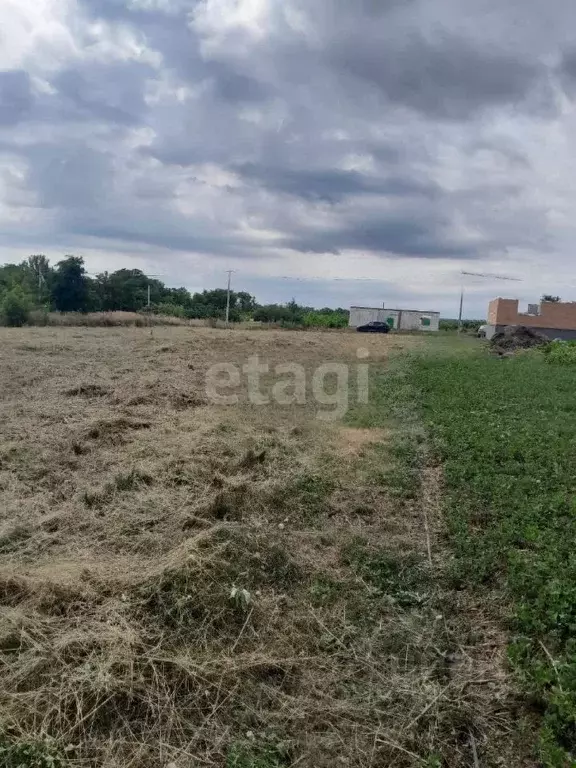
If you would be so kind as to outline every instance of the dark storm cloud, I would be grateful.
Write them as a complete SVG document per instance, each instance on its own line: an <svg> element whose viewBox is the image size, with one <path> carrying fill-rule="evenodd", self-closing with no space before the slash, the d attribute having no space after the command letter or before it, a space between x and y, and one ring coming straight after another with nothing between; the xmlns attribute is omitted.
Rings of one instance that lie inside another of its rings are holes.
<svg viewBox="0 0 576 768"><path fill-rule="evenodd" d="M27 72L20 70L0 72L0 126L6 126L15 125L26 117L26 115L32 107L34 101L31 87L30 78Z"/></svg>
<svg viewBox="0 0 576 768"><path fill-rule="evenodd" d="M452 258L478 258L478 248L450 239L441 221L432 218L416 217L403 218L399 215L387 220L374 221L373 219L346 224L335 231L317 231L303 234L287 240L287 246L301 252L328 253L339 254L346 249L363 250L401 257Z"/></svg>
<svg viewBox="0 0 576 768"><path fill-rule="evenodd" d="M483 108L518 102L526 97L542 76L541 68L497 50L479 50L469 43L450 36L444 36L433 43L419 37L397 41L368 40L355 37L348 37L333 42L327 53L329 63L339 71L350 74L374 87L389 101L411 108L435 118L467 119Z"/></svg>
<svg viewBox="0 0 576 768"><path fill-rule="evenodd" d="M435 184L426 184L414 181L407 177L370 177L359 172L330 169L300 170L248 163L231 167L246 180L254 182L271 191L287 194L307 200L316 200L334 203L354 195L425 196L433 196L438 190Z"/></svg>

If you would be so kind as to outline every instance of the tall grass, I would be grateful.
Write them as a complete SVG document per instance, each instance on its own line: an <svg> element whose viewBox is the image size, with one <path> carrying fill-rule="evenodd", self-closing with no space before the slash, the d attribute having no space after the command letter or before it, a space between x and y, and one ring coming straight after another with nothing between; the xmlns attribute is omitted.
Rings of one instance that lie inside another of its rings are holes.
<svg viewBox="0 0 576 768"><path fill-rule="evenodd" d="M35 326L70 326L93 327L146 327L152 325L162 325L179 326L189 324L184 320L171 316L118 311L110 312L81 313L77 312L64 313L54 312L47 312L40 310L33 310L29 315L28 324Z"/></svg>

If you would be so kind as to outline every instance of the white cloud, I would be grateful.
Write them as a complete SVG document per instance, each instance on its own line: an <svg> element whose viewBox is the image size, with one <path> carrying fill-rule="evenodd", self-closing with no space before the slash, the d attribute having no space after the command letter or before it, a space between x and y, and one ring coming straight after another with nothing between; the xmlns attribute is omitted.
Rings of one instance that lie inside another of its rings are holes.
<svg viewBox="0 0 576 768"><path fill-rule="evenodd" d="M46 69L56 69L62 66L62 62L74 54L75 48L73 29L74 4L72 0L2 0L2 23L0 27L0 69L14 69L25 68L40 75Z"/></svg>

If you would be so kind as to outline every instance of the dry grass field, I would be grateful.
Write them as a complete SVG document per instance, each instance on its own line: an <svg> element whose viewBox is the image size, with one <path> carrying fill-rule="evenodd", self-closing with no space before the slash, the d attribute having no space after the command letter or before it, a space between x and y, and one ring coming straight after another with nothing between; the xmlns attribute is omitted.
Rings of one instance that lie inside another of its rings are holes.
<svg viewBox="0 0 576 768"><path fill-rule="evenodd" d="M500 638L460 639L467 652L454 663L454 630L436 598L433 574L438 522L437 476L431 472L422 498L405 481L387 486L383 479L394 470L389 428L317 420L314 400L298 406L254 405L247 401L244 381L237 406L214 405L205 394L205 372L213 363L243 363L254 353L271 365L298 362L310 372L321 363L337 361L356 366L358 345L368 349L371 363L382 366L392 351L417 340L332 333L165 328L76 328L0 329L1 381L0 422L0 719L2 766L114 766L258 768L306 768L473 765L469 731L479 710L490 709L486 727L498 735L506 732L498 696L483 680L493 674ZM491 646L479 661L469 647L475 642ZM414 425L411 436L417 445L423 439Z"/></svg>

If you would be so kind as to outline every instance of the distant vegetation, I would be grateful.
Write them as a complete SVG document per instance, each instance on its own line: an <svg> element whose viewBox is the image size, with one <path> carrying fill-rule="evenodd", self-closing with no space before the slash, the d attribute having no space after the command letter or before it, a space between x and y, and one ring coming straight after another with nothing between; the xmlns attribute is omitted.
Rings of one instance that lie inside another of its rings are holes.
<svg viewBox="0 0 576 768"><path fill-rule="evenodd" d="M225 319L227 295L226 289L207 290L192 294L185 288L169 288L160 280L151 278L138 269L121 269L112 273L104 272L93 278L87 276L83 258L68 255L53 268L44 255L34 255L19 264L10 264L0 267L0 310L3 324L11 326L22 326L31 318L36 325L40 323L39 313L52 311L82 313L105 312L123 312L138 313L148 310L148 291L150 291L150 311L155 314L184 319ZM245 291L232 292L230 298L230 320L234 322L253 320L290 326L340 328L348 325L349 312L344 309L317 309L299 305L294 300L285 305L259 305L254 297Z"/></svg>
<svg viewBox="0 0 576 768"><path fill-rule="evenodd" d="M459 322L457 319L440 319L440 330L445 331L454 331L458 330ZM481 325L485 324L486 320L464 320L462 323L462 327L464 331L478 331Z"/></svg>

